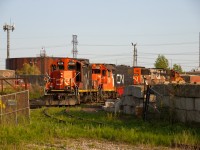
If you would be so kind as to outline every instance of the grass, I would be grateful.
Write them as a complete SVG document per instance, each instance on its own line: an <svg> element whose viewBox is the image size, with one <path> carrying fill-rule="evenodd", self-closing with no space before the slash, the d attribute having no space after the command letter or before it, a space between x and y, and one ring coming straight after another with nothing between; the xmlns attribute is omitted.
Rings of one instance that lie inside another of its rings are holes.
<svg viewBox="0 0 200 150"><path fill-rule="evenodd" d="M43 108L39 109L31 110L31 124L23 126L22 125L14 126L0 126L0 149L13 149L17 147L17 149L21 149L23 145L34 144L44 145L46 143L55 144L57 139L62 140L69 138L81 138L101 140L105 140L118 142L122 142L135 145L165 146L169 147L174 144L179 144L200 145L200 133L199 126L190 127L190 126L179 123L170 124L169 122L159 121L144 122L140 119L137 119L132 116L127 116L115 115L111 113L107 113L102 111L92 113L90 112L83 112L80 107L74 108L68 108L68 111L75 116L84 117L87 120L82 120L75 118L69 118L64 112L65 108L51 108L47 112L53 116L59 118L66 120L66 123L59 123L58 121L50 119L45 117L42 113ZM87 121L90 120L104 122L103 125L96 124L98 123Z"/></svg>
<svg viewBox="0 0 200 150"><path fill-rule="evenodd" d="M31 85L29 89L30 95L30 99L34 99L41 98L43 95L44 97L44 87L37 85Z"/></svg>

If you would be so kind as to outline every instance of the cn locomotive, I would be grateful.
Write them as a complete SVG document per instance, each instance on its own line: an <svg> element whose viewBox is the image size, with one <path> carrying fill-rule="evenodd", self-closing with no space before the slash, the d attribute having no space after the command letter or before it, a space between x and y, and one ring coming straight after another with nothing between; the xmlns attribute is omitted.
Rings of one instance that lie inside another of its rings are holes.
<svg viewBox="0 0 200 150"><path fill-rule="evenodd" d="M150 69L142 67L133 67L122 65L107 64L97 63L90 63L88 59L64 58L61 58L54 60L49 69L51 74L46 78L45 93L46 96L50 96L51 98L46 99L46 105L74 105L79 104L82 102L94 101L97 102L101 101L105 101L105 99L115 99L123 95L124 91L124 87L130 85L140 85L146 83L150 84L163 83L167 79L169 75L165 69L156 69L154 68Z"/></svg>
<svg viewBox="0 0 200 150"><path fill-rule="evenodd" d="M56 104L63 105L74 105L82 103L80 102L94 101L98 102L110 98L117 98L118 94L118 87L120 88L124 83L124 75L118 73L115 65L111 64L90 63L88 59L63 58L59 58L52 63L50 67L51 72L49 76L45 78L46 82L45 89L45 95L50 96L48 104L52 105ZM131 81L133 76L130 75ZM131 85L134 82L130 81Z"/></svg>

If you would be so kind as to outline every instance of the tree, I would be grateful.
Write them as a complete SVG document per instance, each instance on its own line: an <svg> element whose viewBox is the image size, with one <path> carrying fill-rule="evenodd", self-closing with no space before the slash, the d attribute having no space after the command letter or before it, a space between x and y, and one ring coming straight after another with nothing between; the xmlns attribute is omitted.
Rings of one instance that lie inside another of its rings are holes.
<svg viewBox="0 0 200 150"><path fill-rule="evenodd" d="M37 66L33 65L32 67L30 64L26 63L24 63L22 68L21 69L16 71L17 74L20 75L39 75L40 73L40 71Z"/></svg>
<svg viewBox="0 0 200 150"><path fill-rule="evenodd" d="M173 66L173 70L178 71L176 72L182 73L183 71L181 66L177 64L174 64Z"/></svg>
<svg viewBox="0 0 200 150"><path fill-rule="evenodd" d="M155 68L158 68L169 69L169 64L168 59L166 59L164 55L161 55L159 54L157 59L156 60L154 64Z"/></svg>

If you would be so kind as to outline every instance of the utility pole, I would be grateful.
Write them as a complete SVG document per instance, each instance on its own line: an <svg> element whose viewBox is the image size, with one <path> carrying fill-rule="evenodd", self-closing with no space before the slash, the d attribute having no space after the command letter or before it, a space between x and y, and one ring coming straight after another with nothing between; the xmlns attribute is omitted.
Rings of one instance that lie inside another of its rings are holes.
<svg viewBox="0 0 200 150"><path fill-rule="evenodd" d="M172 58L171 61L171 69L173 69L172 66Z"/></svg>
<svg viewBox="0 0 200 150"><path fill-rule="evenodd" d="M200 31L199 33L199 68L200 66Z"/></svg>
<svg viewBox="0 0 200 150"><path fill-rule="evenodd" d="M72 49L73 54L73 58L77 58L77 54L78 52L77 47L78 43L77 39L77 35L72 35L73 39L72 41L73 47L73 51Z"/></svg>
<svg viewBox="0 0 200 150"><path fill-rule="evenodd" d="M133 57L133 67L136 66L137 66L137 48L136 47L137 43L135 44L132 43L132 46L134 46Z"/></svg>
<svg viewBox="0 0 200 150"><path fill-rule="evenodd" d="M9 55L10 51L10 30L14 31L13 30L15 29L14 25L9 25L5 24L3 27L3 30L6 31L7 31L7 58L10 58L10 53Z"/></svg>

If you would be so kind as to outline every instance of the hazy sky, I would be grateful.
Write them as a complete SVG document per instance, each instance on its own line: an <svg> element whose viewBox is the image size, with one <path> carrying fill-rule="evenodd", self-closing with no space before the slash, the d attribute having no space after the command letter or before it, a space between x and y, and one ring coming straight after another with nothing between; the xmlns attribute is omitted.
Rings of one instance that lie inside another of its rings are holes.
<svg viewBox="0 0 200 150"><path fill-rule="evenodd" d="M198 67L199 63L199 43L200 21L200 0L0 0L0 69L5 69L6 47L6 32L3 31L3 25L6 23L10 24L14 22L16 28L11 34L11 46L10 58L23 57L34 57L40 54L40 51L44 46L48 56L53 56L72 57L72 34L78 35L78 58L88 58L91 62L119 64L123 64L132 66L133 62L133 47L131 43L137 43L138 57L138 66L153 67L158 54L162 54L168 59L171 67L175 63L181 65L183 69L187 71Z"/></svg>

